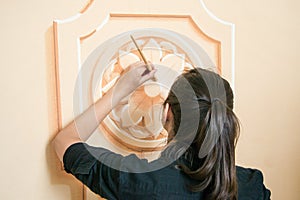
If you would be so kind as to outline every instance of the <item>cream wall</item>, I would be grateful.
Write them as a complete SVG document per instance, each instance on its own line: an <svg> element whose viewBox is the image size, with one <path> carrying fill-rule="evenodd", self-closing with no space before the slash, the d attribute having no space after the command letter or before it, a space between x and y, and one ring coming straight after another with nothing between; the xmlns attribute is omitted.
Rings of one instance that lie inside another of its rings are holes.
<svg viewBox="0 0 300 200"><path fill-rule="evenodd" d="M300 140L298 123L300 122L300 91L299 87L300 83L298 76L300 72L299 43L300 27L299 0L278 0L228 1L206 0L207 7L221 18L236 24L236 111L242 123L242 130L237 151L237 163L247 166L260 168L264 172L266 185L272 190L273 199L298 199L300 191L300 161L299 152ZM1 30L1 77L0 81L1 97L1 118L2 138L0 146L1 158L1 179L0 199L81 199L81 190L77 183L57 169L57 162L52 150L48 145L49 141L57 130L55 113L54 84L54 67L52 21L56 19L64 19L77 13L85 5L86 1L47 0L41 1L27 0L29 1L6 1L1 4L1 16L0 20Z"/></svg>
<svg viewBox="0 0 300 200"><path fill-rule="evenodd" d="M299 12L300 2L295 0L282 1L276 0L253 1L206 1L209 8L221 18L236 23L236 111L242 123L242 130L237 150L237 162L245 166L257 167L263 170L266 184L272 191L273 199L299 199L300 187L300 147L300 130L299 126L300 118L300 81L299 77L300 69L300 60L299 56L300 48L300 17Z"/></svg>

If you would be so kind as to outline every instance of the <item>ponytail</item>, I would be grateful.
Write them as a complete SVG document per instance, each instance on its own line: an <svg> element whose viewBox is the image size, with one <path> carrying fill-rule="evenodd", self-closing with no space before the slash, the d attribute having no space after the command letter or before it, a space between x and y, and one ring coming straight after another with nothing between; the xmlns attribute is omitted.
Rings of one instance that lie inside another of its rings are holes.
<svg viewBox="0 0 300 200"><path fill-rule="evenodd" d="M199 184L188 186L191 191L197 192L202 191L206 200L237 200L237 186L235 160L235 146L239 131L239 122L236 116L232 110L233 106L233 94L228 82L215 73L201 69L197 69L183 75L183 78L187 79L193 88L196 96L194 99L198 102L200 112L199 129L191 145L190 150L185 152L191 157L199 163L193 164L193 167L180 164L182 171L193 179L198 180ZM174 116L174 131L178 130L181 118L178 105L178 99L174 98L174 95L169 95L166 102L170 104L171 109Z"/></svg>

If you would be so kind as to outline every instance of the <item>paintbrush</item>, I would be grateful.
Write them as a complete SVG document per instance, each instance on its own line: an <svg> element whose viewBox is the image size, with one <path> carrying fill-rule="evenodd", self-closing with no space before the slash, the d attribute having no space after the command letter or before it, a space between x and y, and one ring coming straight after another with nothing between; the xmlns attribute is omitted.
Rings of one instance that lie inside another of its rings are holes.
<svg viewBox="0 0 300 200"><path fill-rule="evenodd" d="M151 71L152 69L152 68L147 61L144 55L136 42L132 35L130 35L131 38L138 51L141 56L143 61L146 65L148 71ZM152 80L155 81L157 80L156 77L153 77Z"/></svg>

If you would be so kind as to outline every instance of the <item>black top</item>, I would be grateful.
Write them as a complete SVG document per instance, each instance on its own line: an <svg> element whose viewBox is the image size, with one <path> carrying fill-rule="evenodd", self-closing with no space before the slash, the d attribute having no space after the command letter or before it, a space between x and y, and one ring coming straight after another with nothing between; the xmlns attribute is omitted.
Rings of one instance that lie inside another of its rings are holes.
<svg viewBox="0 0 300 200"><path fill-rule="evenodd" d="M184 174L177 166L177 161L169 163L162 159L149 163L144 159L140 159L134 155L130 155L125 157L114 153L106 149L90 146L84 143L77 143L70 146L66 151L63 158L65 171L72 174L94 192L109 200L113 199L148 200L156 199L160 200L165 199L179 200L186 199L202 199L202 192L190 192L186 186L196 182ZM270 199L270 191L263 185L263 175L259 170L253 169L247 169L237 166L238 190L238 200L265 200Z"/></svg>

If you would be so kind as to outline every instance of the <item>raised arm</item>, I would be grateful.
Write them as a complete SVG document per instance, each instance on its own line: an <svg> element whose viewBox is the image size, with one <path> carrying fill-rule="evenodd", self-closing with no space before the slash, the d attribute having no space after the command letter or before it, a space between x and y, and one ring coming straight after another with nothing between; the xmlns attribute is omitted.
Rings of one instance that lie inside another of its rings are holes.
<svg viewBox="0 0 300 200"><path fill-rule="evenodd" d="M84 141L88 139L89 137L104 119L110 112L122 99L128 95L144 82L154 77L155 70L148 71L145 64L142 62L138 62L128 67L129 70L123 75L119 79L115 86L108 91L103 97L98 100L80 115L73 120L65 127L59 131L53 142L54 147L57 154L61 162L64 154L68 147L75 143Z"/></svg>

